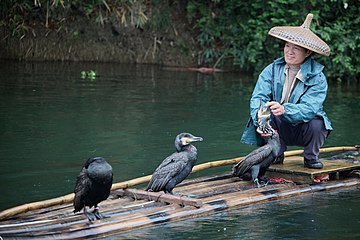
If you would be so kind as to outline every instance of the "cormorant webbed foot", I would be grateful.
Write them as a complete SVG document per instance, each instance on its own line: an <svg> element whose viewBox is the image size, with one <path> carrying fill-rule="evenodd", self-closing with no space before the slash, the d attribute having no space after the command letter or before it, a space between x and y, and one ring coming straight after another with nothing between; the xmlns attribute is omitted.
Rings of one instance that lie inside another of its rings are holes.
<svg viewBox="0 0 360 240"><path fill-rule="evenodd" d="M270 182L266 181L267 182L259 181L259 180L257 177L253 182L256 184L257 188L259 188L267 186L268 183Z"/></svg>
<svg viewBox="0 0 360 240"><path fill-rule="evenodd" d="M109 217L105 216L99 212L99 208L97 207L96 206L93 212L93 213L97 220L98 219L108 218Z"/></svg>
<svg viewBox="0 0 360 240"><path fill-rule="evenodd" d="M282 155L277 156L272 164L283 164L284 160L284 154L280 154Z"/></svg>
<svg viewBox="0 0 360 240"><path fill-rule="evenodd" d="M84 213L87 217L90 222L97 220L97 217L92 213L90 213L86 211L86 207L84 207L84 212L83 210Z"/></svg>

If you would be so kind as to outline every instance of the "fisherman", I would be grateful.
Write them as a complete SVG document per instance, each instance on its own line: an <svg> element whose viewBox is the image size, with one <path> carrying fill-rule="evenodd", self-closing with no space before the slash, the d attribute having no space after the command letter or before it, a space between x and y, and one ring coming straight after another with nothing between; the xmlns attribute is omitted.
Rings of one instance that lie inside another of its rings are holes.
<svg viewBox="0 0 360 240"><path fill-rule="evenodd" d="M301 26L297 27L284 26L271 28L268 34L285 41L284 50L284 56L277 59L263 70L259 76L250 101L250 119L242 136L241 143L263 145L262 139L268 135L259 130L256 116L258 109L260 98L271 111L270 125L279 132L280 137L281 147L277 163L282 163L287 146L300 146L304 147L304 167L319 169L323 168L323 164L319 161L318 157L320 149L328 135L332 129L330 121L323 110L323 106L327 93L328 86L326 78L323 72L324 67L310 56L314 53L318 53L326 56L330 56L330 49L328 45L310 30L310 26L313 16L312 14L308 14L305 21Z"/></svg>

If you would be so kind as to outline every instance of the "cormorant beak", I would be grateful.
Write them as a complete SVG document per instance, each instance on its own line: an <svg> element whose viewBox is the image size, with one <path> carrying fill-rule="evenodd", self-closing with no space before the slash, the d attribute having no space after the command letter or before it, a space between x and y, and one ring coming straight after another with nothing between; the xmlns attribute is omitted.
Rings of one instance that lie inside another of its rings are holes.
<svg viewBox="0 0 360 240"><path fill-rule="evenodd" d="M198 137L192 136L194 137L183 137L181 140L181 142L184 144L182 145L187 145L193 142L203 141L203 138L202 137Z"/></svg>
<svg viewBox="0 0 360 240"><path fill-rule="evenodd" d="M258 113L258 117L265 118L270 118L271 112L270 108L268 106L265 110L261 108L259 108Z"/></svg>
<svg viewBox="0 0 360 240"><path fill-rule="evenodd" d="M259 109L258 110L257 115L257 119L259 126L263 126L266 125L271 116L271 112L270 107L266 107L264 111L262 100L260 99Z"/></svg>
<svg viewBox="0 0 360 240"><path fill-rule="evenodd" d="M195 136L192 138L190 138L190 142L196 142L203 141L203 138L201 137L195 137Z"/></svg>
<svg viewBox="0 0 360 240"><path fill-rule="evenodd" d="M257 113L257 117L260 118L265 118L266 120L270 119L271 113L270 107L266 107L264 111L262 100L260 97L260 102L258 111Z"/></svg>

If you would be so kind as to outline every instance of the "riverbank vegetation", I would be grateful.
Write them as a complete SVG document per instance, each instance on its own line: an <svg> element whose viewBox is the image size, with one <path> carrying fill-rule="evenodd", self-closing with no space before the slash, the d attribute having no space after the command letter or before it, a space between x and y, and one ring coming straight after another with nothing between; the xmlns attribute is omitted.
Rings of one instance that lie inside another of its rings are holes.
<svg viewBox="0 0 360 240"><path fill-rule="evenodd" d="M200 66L219 67L234 65L239 69L252 71L256 74L266 65L282 54L282 42L267 35L269 29L274 26L300 26L309 12L315 14L311 27L314 32L330 45L331 51L330 57L316 55L320 62L325 65L326 73L329 79L341 81L360 79L360 57L358 53L360 46L360 7L357 0L312 0L308 1L282 0L265 1L261 0L246 0L242 1L234 0L172 0L162 1L156 0L9 0L0 2L1 20L0 25L3 33L2 38L6 39L11 38L21 40L35 34L33 30L35 25L41 23L44 32L53 31L59 31L64 23L80 17L86 17L86 23L104 26L110 22L115 34L125 28L137 31L137 37L146 32L154 34L159 31L167 32L170 28L177 37L169 44L176 45L177 53L191 57L194 63ZM81 34L77 31L68 31L72 38L78 38ZM154 38L154 49L161 39Z"/></svg>

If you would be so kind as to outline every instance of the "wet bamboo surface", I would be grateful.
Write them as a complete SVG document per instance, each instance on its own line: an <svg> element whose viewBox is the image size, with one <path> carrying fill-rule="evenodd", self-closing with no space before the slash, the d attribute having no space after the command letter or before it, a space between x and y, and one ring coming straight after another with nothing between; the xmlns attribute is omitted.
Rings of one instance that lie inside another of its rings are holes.
<svg viewBox="0 0 360 240"><path fill-rule="evenodd" d="M283 177L295 181L295 183L275 184L259 188L250 182L242 180L227 173L217 176L189 179L178 185L174 190L175 195L164 194L163 192L155 193L133 188L113 188L111 196L100 204L101 212L109 218L91 222L81 213L73 214L73 207L71 202L65 201L58 204L20 213L0 221L0 236L4 239L75 239L105 236L116 233L197 216L258 203L309 194L320 191L359 186L360 182L360 177L348 177L351 171L360 169L360 163L342 159L338 160L322 160L324 168L320 170L304 168L302 157L292 156L285 159L284 164L272 165L268 172L271 177ZM330 181L316 184L312 181L319 174L331 174ZM233 162L241 159L229 160ZM225 161L218 161L222 165ZM65 199L71 196L66 194ZM143 182L144 178L139 180Z"/></svg>
<svg viewBox="0 0 360 240"><path fill-rule="evenodd" d="M329 174L330 179L339 179L344 176L348 174L352 171L360 168L360 161L354 161L351 159L346 160L342 159L332 160L320 159L324 166L322 169L312 169L304 168L303 161L303 157L297 156L286 157L285 164L277 164L271 165L267 173L267 177L280 177L289 178L294 181L301 183L312 183L315 177L320 175Z"/></svg>
<svg viewBox="0 0 360 240"><path fill-rule="evenodd" d="M5 239L73 239L100 236L104 236L115 233L167 222L196 216L246 205L309 194L314 192L355 186L360 184L360 178L352 178L341 180L334 180L319 184L279 184L271 185L261 188L256 188L252 183L225 175L216 177L190 180L174 189L180 198L182 194L203 202L201 207L179 204L171 204L145 199L135 199L131 196L124 196L123 190L113 190L110 198L101 203L101 212L109 218L91 222L81 213L74 214L72 204L65 204L37 210L17 215L1 222L0 229L0 235Z"/></svg>
<svg viewBox="0 0 360 240"><path fill-rule="evenodd" d="M64 204L72 202L74 198L74 194L73 193L63 196L42 201L34 202L21 205L5 210L0 212L0 220L6 219L15 215L38 209L43 208ZM223 166L232 165L237 163L243 159L243 157L238 157L230 159L213 161L197 165L192 169L192 172L195 172L211 168ZM138 185L149 181L152 175L148 175L118 183L113 183L112 190L120 189L124 189ZM357 151L360 149L360 145L353 146L344 146L324 148L320 149L320 153L338 152L342 151L344 154L347 151ZM284 154L286 158L299 155L303 153L303 150L294 150L292 151L286 151ZM277 174L281 175L280 170Z"/></svg>

